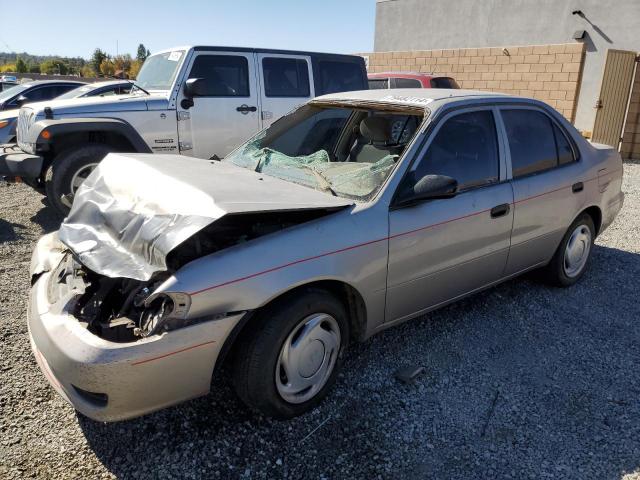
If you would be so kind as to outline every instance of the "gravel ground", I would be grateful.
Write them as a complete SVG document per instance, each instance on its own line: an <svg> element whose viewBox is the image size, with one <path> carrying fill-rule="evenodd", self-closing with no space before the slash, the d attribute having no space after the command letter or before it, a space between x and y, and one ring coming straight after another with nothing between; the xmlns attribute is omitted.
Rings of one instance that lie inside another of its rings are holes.
<svg viewBox="0 0 640 480"><path fill-rule="evenodd" d="M239 403L224 377L214 381L213 394L139 419L115 424L101 424L80 417L49 387L31 355L26 328L27 270L33 244L42 233L56 227L52 215L37 195L23 185L0 185L0 478L8 478L398 478L609 478L640 479L640 373L640 164L625 165L626 205L615 223L598 239L591 268L581 283L568 290L548 288L529 278L512 281L415 321L399 326L351 349L337 387L319 409L292 421L280 422L254 416ZM392 374L403 365L423 365L427 369L413 386L397 383Z"/></svg>

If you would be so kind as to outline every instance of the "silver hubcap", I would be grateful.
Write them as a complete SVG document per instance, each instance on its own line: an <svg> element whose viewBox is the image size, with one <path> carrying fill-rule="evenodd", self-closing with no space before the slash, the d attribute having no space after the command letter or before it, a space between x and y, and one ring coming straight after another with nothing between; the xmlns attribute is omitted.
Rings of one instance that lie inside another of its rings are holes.
<svg viewBox="0 0 640 480"><path fill-rule="evenodd" d="M564 266L565 274L569 277L575 277L582 271L588 259L591 246L592 235L590 229L585 225L579 225L572 233L566 247L564 257Z"/></svg>
<svg viewBox="0 0 640 480"><path fill-rule="evenodd" d="M309 315L295 327L282 346L276 367L275 380L278 392L283 399L290 403L302 403L309 400L317 394L327 382L335 366L341 343L340 329L336 320L330 315L323 313Z"/></svg>
<svg viewBox="0 0 640 480"><path fill-rule="evenodd" d="M73 176L71 182L71 194L75 196L75 194L80 186L98 164L99 163L92 163L83 167L76 172Z"/></svg>

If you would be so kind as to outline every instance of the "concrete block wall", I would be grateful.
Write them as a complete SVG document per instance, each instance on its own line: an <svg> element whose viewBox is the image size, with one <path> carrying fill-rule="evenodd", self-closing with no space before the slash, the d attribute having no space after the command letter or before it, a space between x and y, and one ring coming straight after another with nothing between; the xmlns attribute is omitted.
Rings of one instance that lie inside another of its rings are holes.
<svg viewBox="0 0 640 480"><path fill-rule="evenodd" d="M621 155L624 159L640 159L640 64L637 63L636 70L631 92L625 125L624 127L620 151Z"/></svg>
<svg viewBox="0 0 640 480"><path fill-rule="evenodd" d="M432 72L455 78L462 88L479 90L492 91L537 98L546 102L555 108L570 121L574 121L585 54L585 45L578 43L561 44L432 50L421 50L365 53L361 55L369 57L369 72L400 71Z"/></svg>

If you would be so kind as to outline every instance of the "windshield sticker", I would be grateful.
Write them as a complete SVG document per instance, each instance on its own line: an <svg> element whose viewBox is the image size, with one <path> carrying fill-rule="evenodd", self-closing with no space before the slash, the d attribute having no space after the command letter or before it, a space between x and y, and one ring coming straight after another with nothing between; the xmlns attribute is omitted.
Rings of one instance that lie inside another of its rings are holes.
<svg viewBox="0 0 640 480"><path fill-rule="evenodd" d="M389 95L382 98L382 100L389 101L404 103L417 104L415 103L422 104L426 104L431 103L434 99L417 97L401 96L393 95Z"/></svg>
<svg viewBox="0 0 640 480"><path fill-rule="evenodd" d="M168 57L168 60L176 62L179 61L182 55L182 51L172 51Z"/></svg>

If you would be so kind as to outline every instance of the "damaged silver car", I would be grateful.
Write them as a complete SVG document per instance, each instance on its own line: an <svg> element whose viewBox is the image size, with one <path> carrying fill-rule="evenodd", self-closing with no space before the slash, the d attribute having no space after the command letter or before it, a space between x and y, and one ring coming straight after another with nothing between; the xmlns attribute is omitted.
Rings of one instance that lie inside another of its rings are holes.
<svg viewBox="0 0 640 480"><path fill-rule="evenodd" d="M551 282L564 287L575 283L586 270L595 237L611 223L624 202L621 191L622 165L618 153L609 147L589 144L563 117L543 103L527 99L460 90L394 91L375 90L321 96L287 115L219 161L195 160L175 155L110 154L79 188L71 212L58 231L41 238L32 258L29 330L37 362L55 389L80 412L96 420L113 421L141 415L209 392L211 379L224 360L229 364L237 394L247 405L267 415L284 418L301 414L317 404L332 387L348 344L529 270L541 267Z"/></svg>

